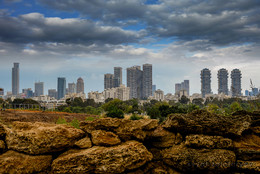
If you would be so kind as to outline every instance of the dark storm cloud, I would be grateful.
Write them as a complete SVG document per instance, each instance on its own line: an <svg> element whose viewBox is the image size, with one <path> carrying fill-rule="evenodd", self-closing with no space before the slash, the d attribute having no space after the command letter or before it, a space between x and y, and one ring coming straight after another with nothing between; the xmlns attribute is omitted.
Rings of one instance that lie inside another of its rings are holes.
<svg viewBox="0 0 260 174"><path fill-rule="evenodd" d="M161 37L174 37L180 40L186 40L203 39L208 40L213 44L219 45L236 44L247 42L259 42L260 38L260 13L259 15L260 4L260 0L204 0L160 0L155 4L146 4L146 0L76 0L72 1L68 0L40 0L43 4L56 9L64 11L75 11L90 18L99 20L104 23L111 24L112 21L119 26L124 20L127 25L127 20L138 20L138 21L146 24L146 29L151 35Z"/></svg>
<svg viewBox="0 0 260 174"><path fill-rule="evenodd" d="M80 43L88 45L95 44L118 44L136 42L143 36L144 32L139 32L127 31L122 29L118 27L99 25L98 23L88 20L75 18L65 19L57 18L45 18L42 14L38 13L31 13L15 17L8 16L6 15L0 16L0 24L2 24L0 30L0 37L1 41L8 42L24 43L45 42L72 43Z"/></svg>

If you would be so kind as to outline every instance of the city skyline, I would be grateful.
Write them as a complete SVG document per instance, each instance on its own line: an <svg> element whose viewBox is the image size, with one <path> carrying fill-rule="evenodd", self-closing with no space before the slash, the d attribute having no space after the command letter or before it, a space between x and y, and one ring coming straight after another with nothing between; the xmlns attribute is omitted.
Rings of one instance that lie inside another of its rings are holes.
<svg viewBox="0 0 260 174"><path fill-rule="evenodd" d="M210 69L212 74L212 93L218 93L217 71L223 67L230 72L236 68L243 72L242 87L243 94L246 89L250 89L250 78L256 86L260 86L259 70L260 64L260 21L258 15L260 7L260 1L251 0L243 1L230 1L200 0L196 1L190 0L178 0L174 1L164 0L135 0L109 1L101 0L97 2L76 0L72 2L68 0L57 1L45 0L2 0L0 4L0 55L1 59L0 70L0 87L6 91L12 91L10 70L13 62L20 62L20 90L33 87L35 81L44 81L45 95L48 89L56 89L56 77L66 77L67 82L76 82L77 77L82 77L86 85L85 91L103 91L103 84L104 74L111 71L111 67L123 67L122 76L126 77L126 67L148 63L153 64L153 84L157 84L157 89L162 89L166 93L174 93L174 84L188 78L191 85L190 93L200 93L200 71L204 68ZM230 88L231 81L229 77L228 83ZM126 84L125 78L122 84Z"/></svg>

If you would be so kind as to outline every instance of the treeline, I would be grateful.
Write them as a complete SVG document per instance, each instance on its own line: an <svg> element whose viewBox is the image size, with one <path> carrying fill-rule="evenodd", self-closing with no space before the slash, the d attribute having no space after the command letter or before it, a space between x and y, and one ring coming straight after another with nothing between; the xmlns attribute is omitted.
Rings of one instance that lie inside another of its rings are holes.
<svg viewBox="0 0 260 174"><path fill-rule="evenodd" d="M138 119L142 118L142 115L147 115L154 119L158 119L162 122L169 114L176 113L189 113L195 110L203 109L216 114L220 114L224 116L228 116L237 111L244 110L248 112L252 112L256 110L260 110L260 99L255 100L245 101L239 98L232 98L228 99L220 100L213 98L207 98L205 103L203 99L195 99L191 102L187 97L183 97L177 102L172 101L164 102L155 100L147 101L141 105L139 99L133 99L125 101L122 101L118 99L108 99L103 103L95 103L93 99L88 99L84 101L80 98L68 99L66 101L66 105L58 107L58 111L68 112L73 113L84 113L96 115L105 115L109 117L113 117L122 118L127 114L133 115L133 119Z"/></svg>

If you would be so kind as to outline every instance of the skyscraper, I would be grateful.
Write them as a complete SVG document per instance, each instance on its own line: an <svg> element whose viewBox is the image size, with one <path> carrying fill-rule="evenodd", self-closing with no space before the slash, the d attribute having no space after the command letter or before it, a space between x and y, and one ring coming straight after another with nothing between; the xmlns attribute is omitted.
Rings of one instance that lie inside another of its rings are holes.
<svg viewBox="0 0 260 174"><path fill-rule="evenodd" d="M142 98L143 86L143 73L140 66L132 66L134 67L127 68L127 87L131 88L130 89L130 99L135 98L141 99Z"/></svg>
<svg viewBox="0 0 260 174"><path fill-rule="evenodd" d="M35 89L34 96L37 97L41 95L44 95L44 83L42 82L35 82Z"/></svg>
<svg viewBox="0 0 260 174"><path fill-rule="evenodd" d="M208 69L206 68L202 70L201 73L201 93L203 98L204 98L206 94L211 94L211 71Z"/></svg>
<svg viewBox="0 0 260 174"><path fill-rule="evenodd" d="M76 93L76 84L74 83L68 83L68 93Z"/></svg>
<svg viewBox="0 0 260 174"><path fill-rule="evenodd" d="M152 85L152 93L153 97L156 90L156 85Z"/></svg>
<svg viewBox="0 0 260 174"><path fill-rule="evenodd" d="M57 87L58 99L60 99L64 97L66 93L66 78L62 77L58 77L58 83Z"/></svg>
<svg viewBox="0 0 260 174"><path fill-rule="evenodd" d="M80 93L84 94L84 82L82 78L80 76L77 80L77 91L75 92Z"/></svg>
<svg viewBox="0 0 260 174"><path fill-rule="evenodd" d="M190 92L188 91L190 91L189 80L184 80L182 89L186 90L187 92L188 97Z"/></svg>
<svg viewBox="0 0 260 174"><path fill-rule="evenodd" d="M22 89L22 93L24 93L26 98L30 98L33 97L33 92L31 88L26 88L28 89Z"/></svg>
<svg viewBox="0 0 260 174"><path fill-rule="evenodd" d="M242 75L240 70L239 69L235 69L231 71L231 88L232 96L235 97L241 96L241 81Z"/></svg>
<svg viewBox="0 0 260 174"><path fill-rule="evenodd" d="M175 94L177 95L182 88L182 87L181 83L176 83L175 86Z"/></svg>
<svg viewBox="0 0 260 174"><path fill-rule="evenodd" d="M218 94L225 93L223 94L228 95L228 71L225 69L223 68L219 70L218 73Z"/></svg>
<svg viewBox="0 0 260 174"><path fill-rule="evenodd" d="M143 99L147 99L150 96L152 96L152 64L144 64L143 67L143 90L142 97Z"/></svg>
<svg viewBox="0 0 260 174"><path fill-rule="evenodd" d="M119 87L122 83L122 68L120 67L114 67L114 80L113 84L114 82L113 87Z"/></svg>
<svg viewBox="0 0 260 174"><path fill-rule="evenodd" d="M14 63L14 67L12 69L12 94L14 95L18 95L19 93L19 63Z"/></svg>
<svg viewBox="0 0 260 174"><path fill-rule="evenodd" d="M114 75L112 74L108 74L110 73L104 75L104 89L108 89L113 88L114 84L113 86L114 82L113 84L114 79Z"/></svg>

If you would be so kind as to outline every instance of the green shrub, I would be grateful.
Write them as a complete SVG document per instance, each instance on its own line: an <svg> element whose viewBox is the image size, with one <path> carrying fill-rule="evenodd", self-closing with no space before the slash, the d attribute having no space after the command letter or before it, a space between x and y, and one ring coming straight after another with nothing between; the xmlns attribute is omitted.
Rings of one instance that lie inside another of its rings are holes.
<svg viewBox="0 0 260 174"><path fill-rule="evenodd" d="M68 124L78 129L80 129L80 125L79 121L75 118Z"/></svg>
<svg viewBox="0 0 260 174"><path fill-rule="evenodd" d="M115 108L111 110L106 113L107 118L108 117L115 118L124 118L124 113L121 109L117 109Z"/></svg>
<svg viewBox="0 0 260 174"><path fill-rule="evenodd" d="M85 121L94 121L96 118L89 116L91 117L86 117Z"/></svg>
<svg viewBox="0 0 260 174"><path fill-rule="evenodd" d="M135 113L131 115L130 120L136 120L143 119L143 116L141 116L137 114L135 114Z"/></svg>
<svg viewBox="0 0 260 174"><path fill-rule="evenodd" d="M66 107L63 111L63 112L72 113L72 112L70 108L71 107Z"/></svg>
<svg viewBox="0 0 260 174"><path fill-rule="evenodd" d="M56 124L67 124L67 122L65 118L62 118L60 116L56 122Z"/></svg>

